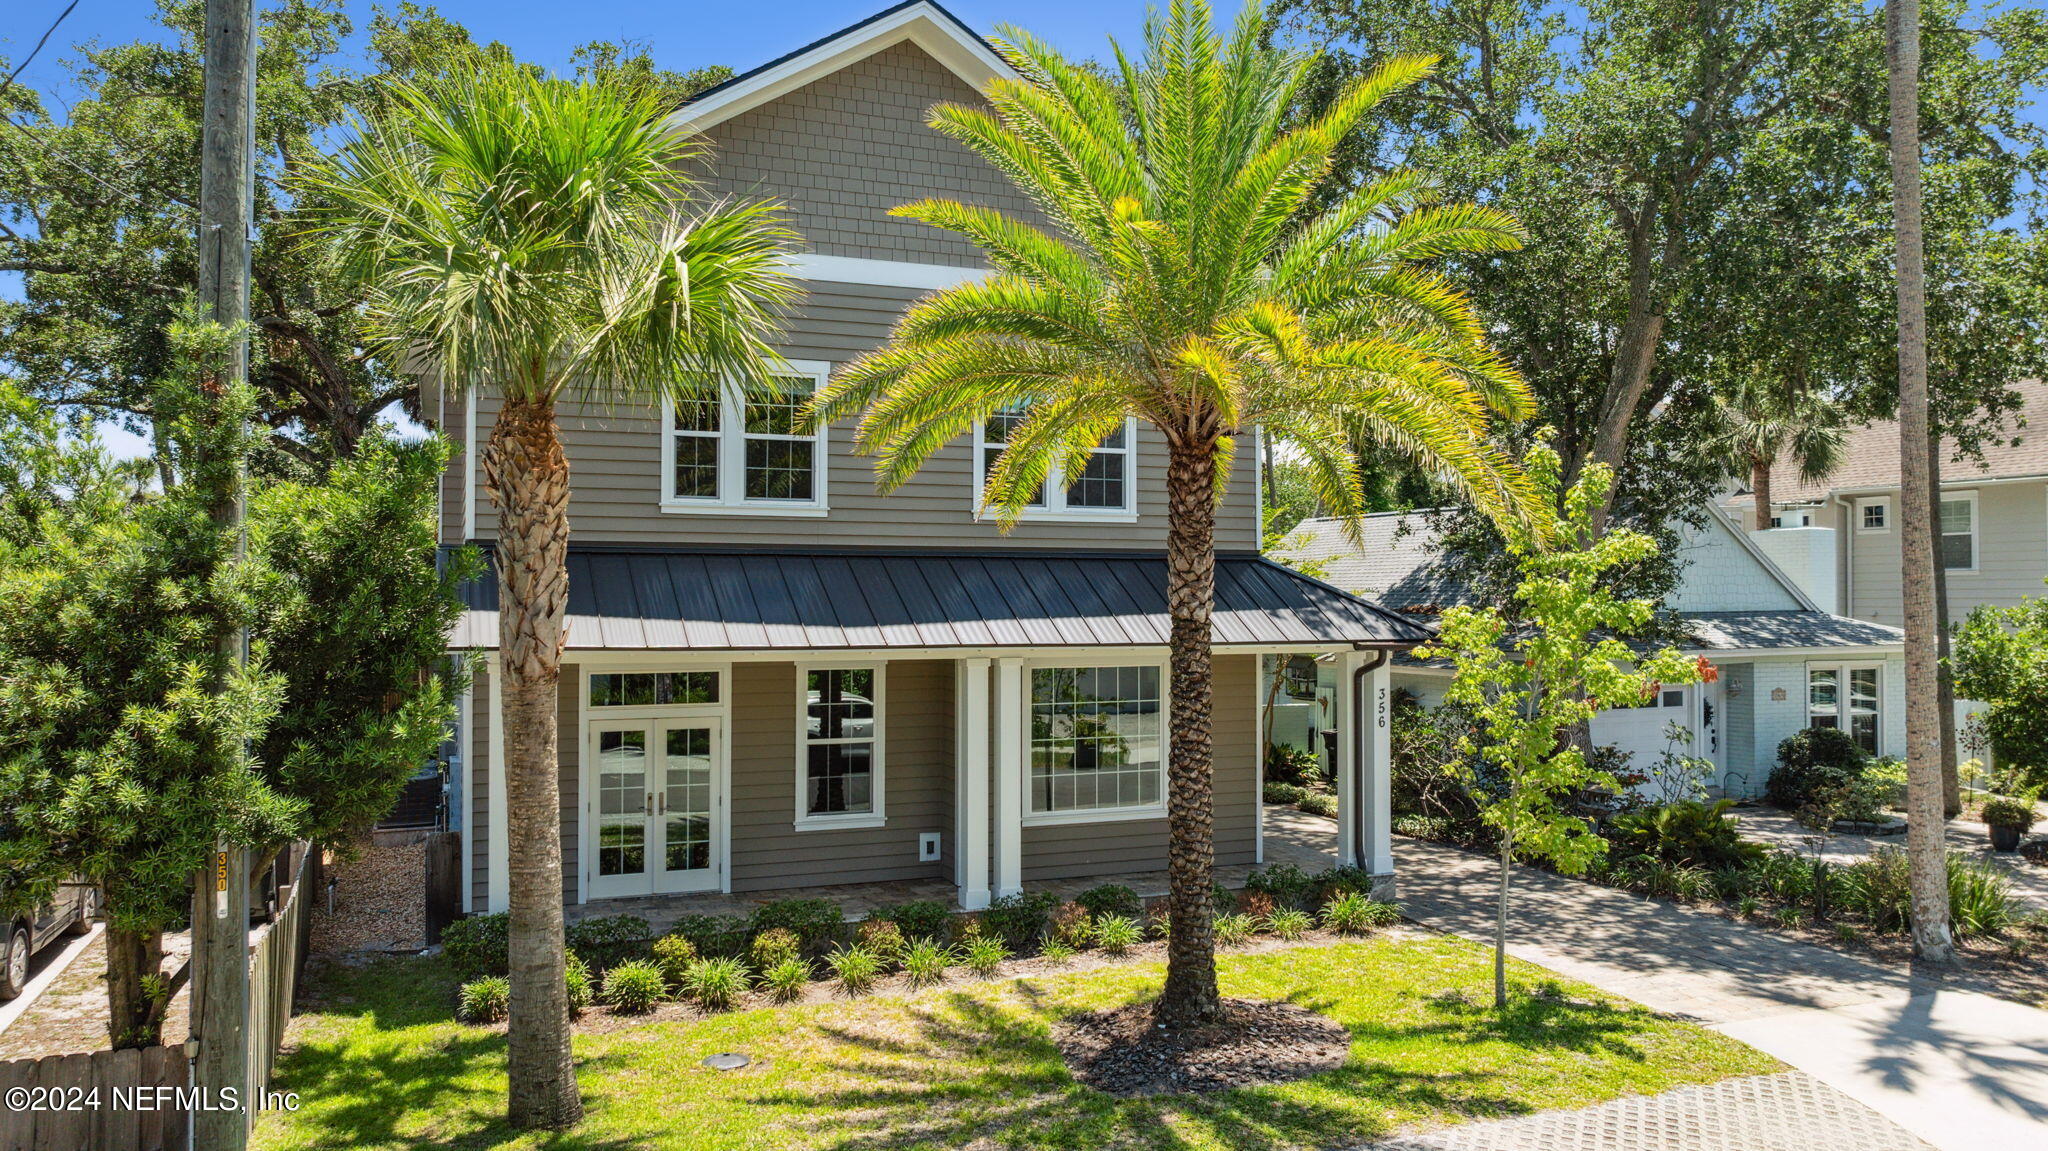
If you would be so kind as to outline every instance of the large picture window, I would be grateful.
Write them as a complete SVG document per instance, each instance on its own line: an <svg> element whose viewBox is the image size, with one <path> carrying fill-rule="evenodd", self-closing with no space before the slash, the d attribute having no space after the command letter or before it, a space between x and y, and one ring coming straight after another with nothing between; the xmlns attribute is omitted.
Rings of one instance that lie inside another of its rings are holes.
<svg viewBox="0 0 2048 1151"><path fill-rule="evenodd" d="M1162 804L1165 739L1161 668L1156 665L1035 668L1031 674L1030 719L1030 813L1037 815L1157 810Z"/></svg>
<svg viewBox="0 0 2048 1151"><path fill-rule="evenodd" d="M879 825L883 817L881 673L876 667L807 668L802 671L802 709L797 822L799 826Z"/></svg>
<svg viewBox="0 0 2048 1151"><path fill-rule="evenodd" d="M1862 749L1874 755L1879 754L1881 734L1881 669L1874 666L1808 666L1809 727L1840 728L1847 731Z"/></svg>
<svg viewBox="0 0 2048 1151"><path fill-rule="evenodd" d="M826 441L824 430L803 430L799 417L803 403L827 379L829 364L792 363L795 372L774 377L778 394L743 397L735 394L665 404L663 509L677 512L820 513L825 509Z"/></svg>
<svg viewBox="0 0 2048 1151"><path fill-rule="evenodd" d="M1027 505L1024 516L1127 516L1135 513L1134 425L1129 422L1102 440L1079 475L1069 478L1055 471ZM975 457L974 507L981 510L987 479L1025 415L1020 411L999 412L976 424L974 437Z"/></svg>

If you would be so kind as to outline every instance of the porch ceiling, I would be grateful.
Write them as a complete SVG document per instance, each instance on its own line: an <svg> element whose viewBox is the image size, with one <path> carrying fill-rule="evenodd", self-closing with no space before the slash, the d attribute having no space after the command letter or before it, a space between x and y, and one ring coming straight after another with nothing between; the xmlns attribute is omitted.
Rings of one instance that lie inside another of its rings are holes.
<svg viewBox="0 0 2048 1151"><path fill-rule="evenodd" d="M1165 560L1159 556L995 553L836 553L653 551L574 549L569 556L568 647L581 649L791 650L1166 645ZM1253 555L1218 556L1213 640L1222 646L1333 645L1406 648L1430 638L1427 626ZM497 647L497 580L488 573L464 588L465 610L450 639L456 648Z"/></svg>

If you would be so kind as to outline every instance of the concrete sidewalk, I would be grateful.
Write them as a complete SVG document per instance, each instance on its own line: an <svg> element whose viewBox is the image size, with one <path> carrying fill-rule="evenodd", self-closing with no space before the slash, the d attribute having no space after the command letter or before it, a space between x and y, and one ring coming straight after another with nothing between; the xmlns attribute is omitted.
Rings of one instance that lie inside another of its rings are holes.
<svg viewBox="0 0 2048 1151"><path fill-rule="evenodd" d="M1760 1048L1853 1098L1943 1151L1981 1151L2001 1147L2048 1147L2048 1012L1938 985L1865 960L1785 938L1717 915L1520 867L1512 880L1510 953L1662 1011L1695 1019ZM1430 927L1489 942L1492 931L1494 861L1440 844L1397 838L1395 844L1401 904L1406 915Z"/></svg>

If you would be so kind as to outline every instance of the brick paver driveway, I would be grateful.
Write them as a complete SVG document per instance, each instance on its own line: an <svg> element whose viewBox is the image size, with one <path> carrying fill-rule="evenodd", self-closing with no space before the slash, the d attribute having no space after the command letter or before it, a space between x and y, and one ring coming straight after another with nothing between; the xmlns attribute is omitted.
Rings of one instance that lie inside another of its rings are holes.
<svg viewBox="0 0 2048 1151"><path fill-rule="evenodd" d="M2006 1147L2048 1147L2048 1012L1976 994L1948 990L1856 957L1791 940L1720 916L1522 867L1515 873L1509 950L1516 956L1661 1010L1695 1019L1769 1052L1938 1148L1977 1151ZM1491 941L1494 862L1447 846L1396 837L1395 850L1401 903L1407 916L1432 928ZM1648 1140L1555 1144L1617 1151L1696 1151L1719 1144ZM1836 1151L1874 1151L1895 1146L1896 1131L1828 1145ZM1499 1147L1553 1146L1510 1141L1521 1136L1499 1124L1481 1124L1472 1133L1501 1127ZM1421 1143L1412 1146L1488 1146L1497 1144Z"/></svg>

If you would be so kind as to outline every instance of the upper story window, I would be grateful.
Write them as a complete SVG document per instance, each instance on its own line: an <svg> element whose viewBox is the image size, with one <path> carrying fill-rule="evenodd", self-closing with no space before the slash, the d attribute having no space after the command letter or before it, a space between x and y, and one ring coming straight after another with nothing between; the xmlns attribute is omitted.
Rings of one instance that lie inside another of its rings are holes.
<svg viewBox="0 0 2048 1151"><path fill-rule="evenodd" d="M1023 518L1136 518L1135 421L1128 421L1097 446L1081 475L1068 479L1056 468L1022 512ZM1021 411L999 412L976 424L974 435L975 461L974 507L979 511L983 502L985 481L1005 449L1009 438L1025 417Z"/></svg>
<svg viewBox="0 0 2048 1151"><path fill-rule="evenodd" d="M1945 569L1953 571L1974 571L1977 567L1977 498L1974 492L1954 497L1944 497L1940 504L1940 554Z"/></svg>
<svg viewBox="0 0 2048 1151"><path fill-rule="evenodd" d="M1887 500L1878 499L1864 502L1859 505L1858 528L1863 531L1875 532L1888 530L1889 505Z"/></svg>
<svg viewBox="0 0 2048 1151"><path fill-rule="evenodd" d="M660 505L667 511L761 514L823 514L826 508L826 432L802 430L799 419L801 405L829 376L829 364L791 360L788 372L773 377L782 390L777 396L751 398L727 393L717 398L664 403L663 472L665 487Z"/></svg>

